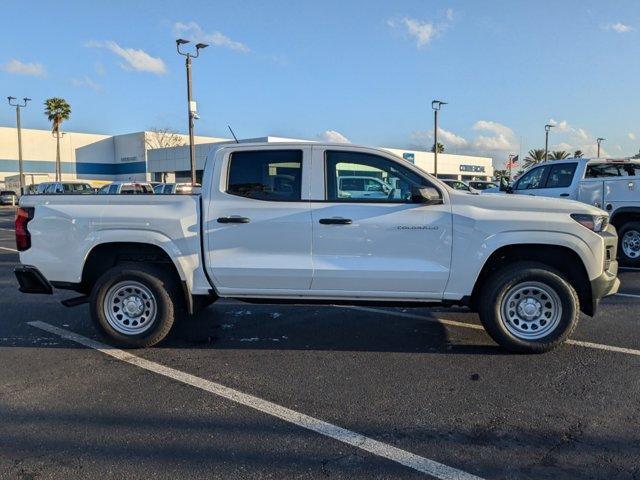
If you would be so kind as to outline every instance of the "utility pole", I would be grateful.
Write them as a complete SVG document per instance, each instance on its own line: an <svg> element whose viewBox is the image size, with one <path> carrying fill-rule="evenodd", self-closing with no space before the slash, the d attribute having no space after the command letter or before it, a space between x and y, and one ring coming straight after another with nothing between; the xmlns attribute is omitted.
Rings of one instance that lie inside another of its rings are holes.
<svg viewBox="0 0 640 480"><path fill-rule="evenodd" d="M606 140L605 138L599 137L596 139L597 143L597 158L600 158L601 142Z"/></svg>
<svg viewBox="0 0 640 480"><path fill-rule="evenodd" d="M191 72L192 58L197 58L201 49L205 48L209 45L202 43L196 44L196 51L195 55L188 52L182 52L179 46L189 43L189 40L181 39L177 39L176 41L177 53L186 57L185 63L186 67L187 85L188 115L189 137L190 164L191 174L191 182L193 186L197 183L196 170L195 148L194 139L194 120L198 118L197 113L197 107L196 102L192 100L192 87Z"/></svg>
<svg viewBox="0 0 640 480"><path fill-rule="evenodd" d="M22 149L21 126L21 109L27 106L27 104L31 99L24 96L22 104L18 103L15 97L8 96L8 101L10 106L14 106L16 109L16 121L18 141L18 152L19 170L19 174L20 194L22 195L24 192L25 183L24 185L24 175L23 160Z"/></svg>
<svg viewBox="0 0 640 480"><path fill-rule="evenodd" d="M548 161L548 142L550 129L554 127L554 125L546 124L545 127L545 154L544 161Z"/></svg>
<svg viewBox="0 0 640 480"><path fill-rule="evenodd" d="M437 179L438 167L438 113L443 105L447 105L447 102L437 100L433 100L431 105L434 112L434 145L433 149L434 153L434 175Z"/></svg>

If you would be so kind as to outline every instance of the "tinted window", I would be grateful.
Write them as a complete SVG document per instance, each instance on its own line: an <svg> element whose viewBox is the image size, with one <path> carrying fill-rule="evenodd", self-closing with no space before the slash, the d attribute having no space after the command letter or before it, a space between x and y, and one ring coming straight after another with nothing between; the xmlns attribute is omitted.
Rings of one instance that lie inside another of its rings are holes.
<svg viewBox="0 0 640 480"><path fill-rule="evenodd" d="M460 181L451 181L446 183L451 186L453 189L465 191L469 191L471 189L466 184Z"/></svg>
<svg viewBox="0 0 640 480"><path fill-rule="evenodd" d="M574 174L578 163L568 163L566 164L550 165L549 175L546 184L546 188L562 188L569 187L572 183Z"/></svg>
<svg viewBox="0 0 640 480"><path fill-rule="evenodd" d="M105 185L98 190L97 194L101 195L109 193L109 186L107 185Z"/></svg>
<svg viewBox="0 0 640 480"><path fill-rule="evenodd" d="M165 185L162 193L167 194L171 194L172 192L172 185Z"/></svg>
<svg viewBox="0 0 640 480"><path fill-rule="evenodd" d="M630 163L608 163L588 165L585 176L587 178L617 177L618 176L635 176L640 175L640 164L628 162Z"/></svg>
<svg viewBox="0 0 640 480"><path fill-rule="evenodd" d="M387 202L402 203L411 202L413 192L417 188L425 186L432 186L428 180L395 162L380 156L362 153L342 151L326 151L326 174L327 200L334 201L348 201Z"/></svg>
<svg viewBox="0 0 640 480"><path fill-rule="evenodd" d="M108 193L111 194L117 194L118 192L118 186L117 184L113 184L109 186Z"/></svg>
<svg viewBox="0 0 640 480"><path fill-rule="evenodd" d="M136 187L136 193L141 194L152 194L154 193L153 189L150 185L146 184L137 184Z"/></svg>
<svg viewBox="0 0 640 480"><path fill-rule="evenodd" d="M229 167L227 193L239 196L261 200L286 201L295 201L301 199L302 150L264 150L259 151L234 152L231 156Z"/></svg>
<svg viewBox="0 0 640 480"><path fill-rule="evenodd" d="M120 193L124 195L131 195L135 194L135 189L133 185L124 185L122 188Z"/></svg>
<svg viewBox="0 0 640 480"><path fill-rule="evenodd" d="M543 188L543 183L545 175L546 167L537 167L523 175L518 182L516 189L519 190L536 189Z"/></svg>

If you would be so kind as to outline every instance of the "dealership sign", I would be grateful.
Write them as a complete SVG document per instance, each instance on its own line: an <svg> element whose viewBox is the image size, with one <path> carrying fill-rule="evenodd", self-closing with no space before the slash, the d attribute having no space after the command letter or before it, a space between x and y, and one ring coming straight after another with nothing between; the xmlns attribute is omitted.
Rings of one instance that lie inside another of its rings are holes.
<svg viewBox="0 0 640 480"><path fill-rule="evenodd" d="M460 165L459 168L461 172L469 172L480 173L480 172L484 173L485 171L485 166L471 165Z"/></svg>

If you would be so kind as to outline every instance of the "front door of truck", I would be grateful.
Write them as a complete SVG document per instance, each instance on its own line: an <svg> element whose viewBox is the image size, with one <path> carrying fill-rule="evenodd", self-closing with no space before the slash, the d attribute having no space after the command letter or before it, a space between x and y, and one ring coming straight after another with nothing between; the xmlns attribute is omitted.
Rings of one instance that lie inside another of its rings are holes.
<svg viewBox="0 0 640 480"><path fill-rule="evenodd" d="M397 160L385 156L348 149L313 147L314 185L323 180L324 189L316 188L316 193L323 196L322 200L312 201L313 253L314 276L311 288L313 294L324 296L347 296L440 299L449 276L451 249L452 220L449 204L426 205L416 202L415 192L418 187L433 186L430 181ZM341 178L370 177L391 188L384 197L372 198L354 190L346 191L340 188L345 185Z"/></svg>
<svg viewBox="0 0 640 480"><path fill-rule="evenodd" d="M204 237L208 268L218 292L230 295L237 293L243 295L282 295L289 291L309 291L312 277L311 248L311 215L308 197L308 168L310 147L259 147L238 147L215 161L213 178L219 179L219 184L212 185L204 223Z"/></svg>

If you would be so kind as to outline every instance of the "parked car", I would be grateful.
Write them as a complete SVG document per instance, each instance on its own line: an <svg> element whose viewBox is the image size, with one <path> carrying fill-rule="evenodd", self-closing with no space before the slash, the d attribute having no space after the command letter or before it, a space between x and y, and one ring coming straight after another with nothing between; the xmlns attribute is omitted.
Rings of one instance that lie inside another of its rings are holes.
<svg viewBox="0 0 640 480"><path fill-rule="evenodd" d="M472 188L466 183L462 181L450 179L440 179L441 181L452 188L456 190L465 191L474 193L478 193L476 189Z"/></svg>
<svg viewBox="0 0 640 480"><path fill-rule="evenodd" d="M476 190L483 191L489 189L499 189L499 184L494 182L488 181L482 181L474 180L468 182L468 185Z"/></svg>
<svg viewBox="0 0 640 480"><path fill-rule="evenodd" d="M338 182L339 196L346 198L351 198L355 199L364 198L376 198L383 199L387 198L395 190L391 185L378 178L370 176L338 176Z"/></svg>
<svg viewBox="0 0 640 480"><path fill-rule="evenodd" d="M506 190L510 193L563 198L586 203L605 210L610 216L610 220L619 232L619 245L618 252L621 261L628 265L640 266L640 160L596 159L575 158L540 163L523 173L515 183Z"/></svg>
<svg viewBox="0 0 640 480"><path fill-rule="evenodd" d="M0 191L0 205L16 205L18 202L18 197L16 193L16 192L9 190L2 190L4 191Z"/></svg>
<svg viewBox="0 0 640 480"><path fill-rule="evenodd" d="M14 272L24 293L51 293L54 287L75 290L83 296L66 302L70 305L89 301L92 319L98 330L113 343L144 348L160 342L169 332L180 310L191 312L222 297L253 302L273 302L363 304L465 305L477 313L486 330L497 343L514 352L544 352L566 341L576 325L581 311L593 316L600 298L617 292L616 232L609 224L606 212L582 203L528 196L472 195L448 188L434 177L387 151L350 145L294 143L221 144L212 150L204 168L203 190L200 195L158 195L153 201L127 196L83 196L72 201L65 197L25 196L16 217L16 241L21 263ZM341 196L340 171L372 171L399 194L385 198L352 198Z"/></svg>
<svg viewBox="0 0 640 480"><path fill-rule="evenodd" d="M201 187L199 184L193 185L190 183L161 183L154 186L154 194L189 194L198 193Z"/></svg>
<svg viewBox="0 0 640 480"><path fill-rule="evenodd" d="M150 183L143 182L114 182L100 188L97 193L100 195L110 194L108 195L141 195L154 194L154 190Z"/></svg>
<svg viewBox="0 0 640 480"><path fill-rule="evenodd" d="M37 185L35 192L37 194L44 194L48 195L57 194L90 194L95 193L95 190L89 183L76 181L62 181L60 182L43 182Z"/></svg>

